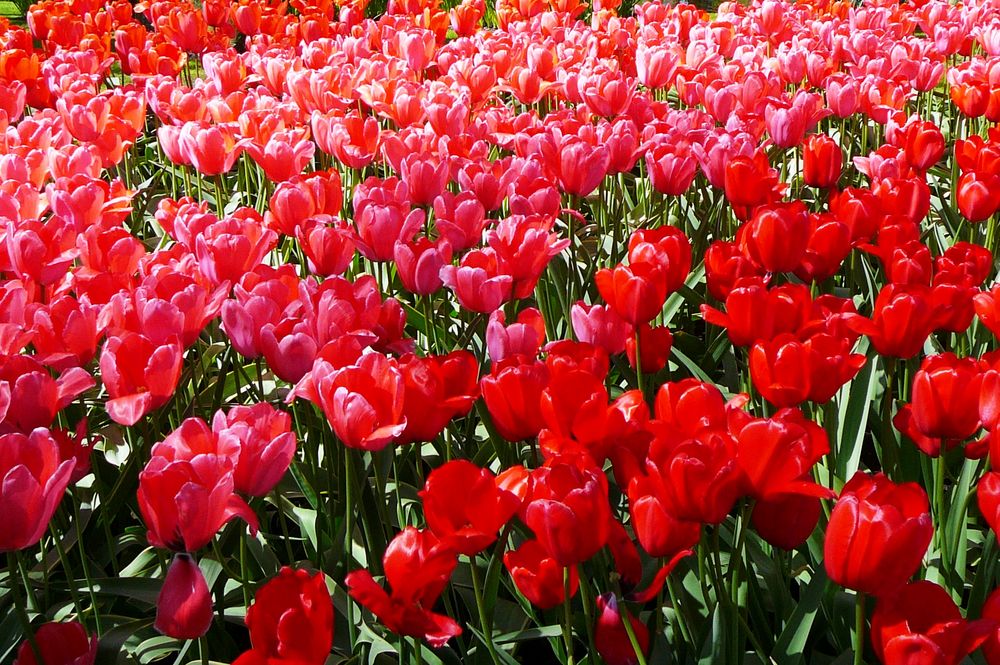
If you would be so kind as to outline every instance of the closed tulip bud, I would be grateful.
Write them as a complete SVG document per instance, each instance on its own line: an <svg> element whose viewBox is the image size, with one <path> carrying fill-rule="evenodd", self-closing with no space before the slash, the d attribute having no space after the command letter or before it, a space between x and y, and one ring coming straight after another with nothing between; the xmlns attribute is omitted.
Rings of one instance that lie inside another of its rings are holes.
<svg viewBox="0 0 1000 665"><path fill-rule="evenodd" d="M946 148L945 139L940 129L933 123L929 121L911 122L904 131L904 154L907 162L915 169L920 172L925 172L942 158Z"/></svg>
<svg viewBox="0 0 1000 665"><path fill-rule="evenodd" d="M878 353L884 356L903 358L910 358L919 353L935 325L934 313L931 307L929 289L920 285L897 285L891 284L882 288L876 299L871 321L858 316L849 322L853 330L867 336Z"/></svg>
<svg viewBox="0 0 1000 665"><path fill-rule="evenodd" d="M800 201L789 203L778 203L759 207L740 235L742 242L751 258L770 272L790 272L796 270L804 258L810 235L810 223L808 211Z"/></svg>
<svg viewBox="0 0 1000 665"><path fill-rule="evenodd" d="M751 523L758 534L771 545L786 550L791 550L803 545L815 529L819 520L822 506L820 498L801 494L783 494L755 502L751 516Z"/></svg>
<svg viewBox="0 0 1000 665"><path fill-rule="evenodd" d="M493 367L490 374L481 379L482 396L494 425L501 436L508 441L514 442L536 437L544 426L540 404L541 395L549 380L549 371L545 363L516 356Z"/></svg>
<svg viewBox="0 0 1000 665"><path fill-rule="evenodd" d="M962 215L971 222L980 222L988 219L995 214L1000 206L1000 176L993 174L980 174L973 172L966 172L959 177L956 192L957 206Z"/></svg>
<svg viewBox="0 0 1000 665"><path fill-rule="evenodd" d="M94 665L98 650L98 637L89 634L83 625L75 621L68 622L51 622L43 624L34 632L34 641L43 662L39 663L30 642L25 639L18 650L14 665Z"/></svg>
<svg viewBox="0 0 1000 665"><path fill-rule="evenodd" d="M628 336L625 341L627 356L631 367L636 368L638 359L641 364L641 372L649 374L658 372L665 367L669 359L673 341L673 335L667 326L652 327L647 324L642 324L637 329L635 335Z"/></svg>
<svg viewBox="0 0 1000 665"><path fill-rule="evenodd" d="M935 456L941 453L942 446L951 447L972 436L980 427L980 399L984 377L983 368L978 360L971 358L959 358L950 352L925 358L920 368L914 376L910 404L900 409L894 421L898 429L912 438L928 454Z"/></svg>
<svg viewBox="0 0 1000 665"><path fill-rule="evenodd" d="M324 574L320 572L313 574L285 566L269 581L256 592L253 604L247 609L246 624L249 630L252 648L234 661L234 665L262 665L275 662L293 662L302 665L322 665L329 656L333 641L334 623L334 609Z"/></svg>
<svg viewBox="0 0 1000 665"><path fill-rule="evenodd" d="M161 590L157 598L157 606L155 628L164 635L178 639L197 639L206 633L211 625L213 617L211 595L203 574L197 564L188 553L177 553L174 558L165 576Z"/></svg>
<svg viewBox="0 0 1000 665"><path fill-rule="evenodd" d="M646 626L619 606L617 597L611 592L598 597L596 601L598 615L594 631L595 646L601 657L607 665L637 665L645 659L635 652L637 646L643 657L648 650L650 637ZM634 646L623 621L628 621L636 642Z"/></svg>
<svg viewBox="0 0 1000 665"><path fill-rule="evenodd" d="M823 189L828 189L836 186L841 174L844 156L843 151L835 140L825 134L814 134L807 139L803 149L803 180L807 185Z"/></svg>
<svg viewBox="0 0 1000 665"><path fill-rule="evenodd" d="M796 406L807 399L811 389L810 354L809 349L792 333L783 333L770 340L758 340L751 349L749 357L750 375L755 389L770 403L780 408Z"/></svg>
<svg viewBox="0 0 1000 665"><path fill-rule="evenodd" d="M857 591L878 596L890 594L900 589L919 567L933 535L933 530L926 493L917 483L896 484L880 473L873 476L859 471L845 486L831 513L824 544L824 562L827 573L834 582Z"/></svg>
<svg viewBox="0 0 1000 665"><path fill-rule="evenodd" d="M613 268L602 268L595 274L595 282L601 296L616 313L634 326L651 320L661 313L667 294L666 275L662 267L652 263L642 262L632 265L618 265Z"/></svg>
<svg viewBox="0 0 1000 665"><path fill-rule="evenodd" d="M559 565L549 552L536 540L527 540L516 549L504 553L504 564L517 588L532 604L544 610L552 608L565 603L564 567ZM569 568L569 588L571 597L576 593L579 583L576 565Z"/></svg>

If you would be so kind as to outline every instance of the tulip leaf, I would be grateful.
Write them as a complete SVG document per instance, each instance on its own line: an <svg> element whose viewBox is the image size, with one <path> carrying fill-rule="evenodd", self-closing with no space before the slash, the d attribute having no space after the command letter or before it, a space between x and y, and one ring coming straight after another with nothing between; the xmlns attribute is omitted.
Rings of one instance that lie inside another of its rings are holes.
<svg viewBox="0 0 1000 665"><path fill-rule="evenodd" d="M816 616L827 587L828 579L823 568L819 567L802 592L794 611L786 622L785 627L779 635L771 656L777 665L788 665L804 662L805 647L810 634Z"/></svg>

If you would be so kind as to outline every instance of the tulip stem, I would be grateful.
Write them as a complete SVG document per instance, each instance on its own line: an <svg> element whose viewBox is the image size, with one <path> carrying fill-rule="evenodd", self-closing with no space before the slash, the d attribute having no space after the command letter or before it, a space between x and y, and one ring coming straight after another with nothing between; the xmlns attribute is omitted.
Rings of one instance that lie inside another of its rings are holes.
<svg viewBox="0 0 1000 665"><path fill-rule="evenodd" d="M571 589L570 568L566 566L563 570L564 596L564 609L563 636L566 652L566 665L574 665L572 630Z"/></svg>
<svg viewBox="0 0 1000 665"><path fill-rule="evenodd" d="M419 638L413 637L413 646L415 657L415 661L416 665L422 665L423 660L422 655L422 645Z"/></svg>
<svg viewBox="0 0 1000 665"><path fill-rule="evenodd" d="M480 625L485 641L488 652L494 665L499 665L500 661L493 640L493 626L487 615L483 593L483 588L479 573L475 555L469 557L470 570L477 609L479 616Z"/></svg>
<svg viewBox="0 0 1000 665"><path fill-rule="evenodd" d="M638 641L631 623L629 615L627 611L622 611L620 614L623 625L637 660L638 665L647 665L643 651Z"/></svg>
<svg viewBox="0 0 1000 665"><path fill-rule="evenodd" d="M855 619L854 652L854 665L863 665L864 661L863 656L864 648L866 617L865 610L865 595L861 592L857 592L856 596Z"/></svg>
<svg viewBox="0 0 1000 665"><path fill-rule="evenodd" d="M31 626L31 621L25 607L25 602L20 592L20 587L15 578L15 570L20 568L20 552L8 552L8 578L13 598L13 605L24 634L37 663L44 665L45 663Z"/></svg>

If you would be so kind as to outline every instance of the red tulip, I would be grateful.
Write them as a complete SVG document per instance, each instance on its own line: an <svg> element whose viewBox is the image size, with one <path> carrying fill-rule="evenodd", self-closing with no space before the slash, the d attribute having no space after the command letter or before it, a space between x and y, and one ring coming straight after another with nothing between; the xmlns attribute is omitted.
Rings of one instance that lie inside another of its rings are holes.
<svg viewBox="0 0 1000 665"><path fill-rule="evenodd" d="M6 515L4 528L0 532L0 551L15 551L34 546L45 533L56 509L70 481L75 464L75 460L63 460L57 443L46 429L36 429L29 434L13 433L0 436L0 512Z"/></svg>
<svg viewBox="0 0 1000 665"><path fill-rule="evenodd" d="M994 471L989 471L979 480L976 490L978 506L986 521L995 534L1000 534L1000 472ZM999 540L1000 535L996 535Z"/></svg>
<svg viewBox="0 0 1000 665"><path fill-rule="evenodd" d="M743 425L734 433L737 439L737 460L745 475L750 495L764 500L787 494L802 494L832 499L833 494L830 490L802 478L808 477L813 466L829 452L829 442L825 430L809 420L798 409L784 409L769 419L753 419Z"/></svg>
<svg viewBox="0 0 1000 665"><path fill-rule="evenodd" d="M71 403L81 394L92 387L95 382L90 373L80 367L71 367L62 372L57 379L53 379L49 371L31 356L19 354L4 359L0 366L0 381L7 383L10 391L9 400L16 408L6 410L6 414L0 414L0 432L15 431L27 434L38 427L50 427L59 412Z"/></svg>
<svg viewBox="0 0 1000 665"><path fill-rule="evenodd" d="M157 346L147 338L137 333L127 333L107 339L100 359L101 377L110 398L104 406L114 421L127 426L135 424L146 414L167 403L175 390L180 379L183 351L179 343L168 343Z"/></svg>
<svg viewBox="0 0 1000 665"><path fill-rule="evenodd" d="M915 169L920 172L925 172L942 158L946 148L945 139L941 131L932 121L917 121L908 124L904 132L904 152L907 162Z"/></svg>
<svg viewBox="0 0 1000 665"><path fill-rule="evenodd" d="M398 366L404 382L404 397L403 416L407 425L398 439L399 444L423 441L433 441L444 429L451 420L468 414L479 395L478 374L479 367L475 358L469 351L459 350L443 356L429 356L422 358L410 355L403 357Z"/></svg>
<svg viewBox="0 0 1000 665"><path fill-rule="evenodd" d="M850 322L851 327L858 332L867 336L878 353L885 356L901 358L909 358L919 353L925 341L932 331L935 323L934 314L931 308L928 288L915 285L899 285L891 284L882 288L875 302L872 320L857 317Z"/></svg>
<svg viewBox="0 0 1000 665"><path fill-rule="evenodd" d="M653 229L639 229L633 232L629 238L628 251L629 262L633 267L639 263L647 263L660 268L663 272L666 291L668 295L677 291L684 283L690 272L691 264L691 247L689 239L680 229L670 226L664 226Z"/></svg>
<svg viewBox="0 0 1000 665"><path fill-rule="evenodd" d="M817 526L822 511L821 501L818 497L800 494L785 494L758 501L754 505L751 517L753 527L762 538L770 544L785 550L792 550L804 544Z"/></svg>
<svg viewBox="0 0 1000 665"><path fill-rule="evenodd" d="M637 329L636 335L630 335L625 339L627 357L631 366L635 368L638 360L641 364L641 372L648 374L657 373L666 366L669 359L673 338L671 331L665 326L651 327L647 324L642 324Z"/></svg>
<svg viewBox="0 0 1000 665"><path fill-rule="evenodd" d="M812 134L806 141L803 148L803 181L810 186L825 189L835 187L841 175L844 156L843 151L835 140L825 134Z"/></svg>
<svg viewBox="0 0 1000 665"><path fill-rule="evenodd" d="M769 289L761 279L746 279L737 284L727 296L725 313L707 305L701 305L701 314L707 322L725 328L732 343L736 346L749 346L758 340L769 340L784 332L798 333L810 315L811 299L808 287L800 284L786 284Z"/></svg>
<svg viewBox="0 0 1000 665"><path fill-rule="evenodd" d="M480 382L483 398L494 425L501 436L509 442L535 438L544 426L540 404L541 395L549 380L549 372L546 364L536 360L530 361L522 357L514 356L494 366L489 375L483 377Z"/></svg>
<svg viewBox="0 0 1000 665"><path fill-rule="evenodd" d="M595 282L600 295L617 314L633 325L648 322L660 314L667 295L666 273L660 265L644 261L627 266L619 264L613 268L601 268L595 275Z"/></svg>
<svg viewBox="0 0 1000 665"><path fill-rule="evenodd" d="M968 172L962 174L959 178L956 190L956 198L958 209L964 217L972 222L980 222L988 219L1000 209L1000 177L996 174L979 174L975 172Z"/></svg>
<svg viewBox="0 0 1000 665"><path fill-rule="evenodd" d="M178 639L197 639L206 633L211 625L213 617L211 595L203 574L197 564L189 554L177 552L168 570L158 597L155 628L165 635Z"/></svg>
<svg viewBox="0 0 1000 665"><path fill-rule="evenodd" d="M461 627L449 617L434 613L431 609L444 589L457 563L457 554L429 531L421 531L411 527L407 527L391 541L382 559L386 580L392 590L390 594L377 584L367 570L353 571L346 576L345 583L352 598L371 611L390 630L401 635L421 637L434 647L443 646L447 641L461 633Z"/></svg>
<svg viewBox="0 0 1000 665"><path fill-rule="evenodd" d="M919 567L933 535L933 528L929 512L927 497L923 489L915 483L896 484L881 474L872 476L859 471L845 486L831 514L825 537L824 562L829 577L838 584L861 592L879 596L890 594L900 589Z"/></svg>
<svg viewBox="0 0 1000 665"><path fill-rule="evenodd" d="M670 559L680 552L695 546L700 538L701 525L697 522L678 519L668 511L664 502L655 492L655 484L644 474L636 474L628 485L629 510L633 529L643 549L651 556Z"/></svg>
<svg viewBox="0 0 1000 665"><path fill-rule="evenodd" d="M958 358L952 352L926 357L914 377L910 404L901 408L893 420L897 428L916 442L925 453L934 456L941 454L942 447L951 447L970 437L980 429L980 395L984 376L980 361L970 358Z"/></svg>
<svg viewBox="0 0 1000 665"><path fill-rule="evenodd" d="M598 614L594 631L595 646L603 661L609 665L638 665L641 661L624 625L624 620L629 622L638 647L643 655L648 651L650 638L648 630L645 625L626 611L622 612L616 596L612 593L605 593L596 599Z"/></svg>
<svg viewBox="0 0 1000 665"><path fill-rule="evenodd" d="M541 544L538 540L528 540L515 549L504 553L504 564L517 588L532 604L544 610L552 608L565 603L564 567L559 565L555 559ZM569 571L570 584L569 589L571 597L577 592L579 581L576 566L570 566Z"/></svg>
<svg viewBox="0 0 1000 665"><path fill-rule="evenodd" d="M483 469L466 460L452 460L432 471L427 478L424 488L419 494L423 503L427 525L442 542L459 553L471 556L483 550L496 540L498 532L517 511L521 503L519 497L500 486L500 480L487 469Z"/></svg>
<svg viewBox="0 0 1000 665"><path fill-rule="evenodd" d="M554 459L532 473L530 496L523 509L523 519L542 545L562 567L571 566L586 560L598 552L607 543L609 535L608 525L611 518L606 477L600 470Z"/></svg>
<svg viewBox="0 0 1000 665"><path fill-rule="evenodd" d="M253 604L248 608L245 621L249 631L252 648L234 661L234 665L264 665L277 662L292 662L302 665L320 665L326 661L332 647L334 626L334 611L325 576L321 571L310 575L307 571L284 566L279 573L256 592Z"/></svg>
<svg viewBox="0 0 1000 665"><path fill-rule="evenodd" d="M749 357L750 375L754 386L767 401L778 407L796 406L807 399L811 388L810 353L808 348L791 333L783 333L770 340L760 340L753 344Z"/></svg>
<svg viewBox="0 0 1000 665"><path fill-rule="evenodd" d="M201 441L184 441L184 445L196 445L193 449L180 450L165 442L160 444L139 477L138 499L140 511L148 527L147 538L152 545L175 550L192 552L208 544L221 527L238 516L247 522L252 532L256 532L257 524L256 516L243 499L234 494L233 459L225 454L204 449L214 445L211 433L202 422L203 429L189 426L175 432L187 438L197 431Z"/></svg>
<svg viewBox="0 0 1000 665"><path fill-rule="evenodd" d="M41 659L45 665L93 665L97 657L98 643L97 637L89 634L83 625L75 621L67 622L51 622L43 624L34 632L34 640L40 652ZM29 641L24 641L18 650L14 665L39 665Z"/></svg>
<svg viewBox="0 0 1000 665"><path fill-rule="evenodd" d="M1000 661L1000 590L994 589L987 598L982 610L982 620L991 621L993 626L982 646L982 652L988 665L997 665Z"/></svg>
<svg viewBox="0 0 1000 665"><path fill-rule="evenodd" d="M810 235L810 218L807 210L802 202L797 201L790 203L776 203L757 208L752 218L742 230L738 238L748 254L755 262L772 272L790 272L796 270L804 258Z"/></svg>
<svg viewBox="0 0 1000 665"><path fill-rule="evenodd" d="M906 584L896 593L879 599L872 617L871 634L872 645L877 656L886 665L904 665L914 663L933 663L939 665L956 665L985 641L994 623L988 620L967 622L946 590L932 582L923 580Z"/></svg>

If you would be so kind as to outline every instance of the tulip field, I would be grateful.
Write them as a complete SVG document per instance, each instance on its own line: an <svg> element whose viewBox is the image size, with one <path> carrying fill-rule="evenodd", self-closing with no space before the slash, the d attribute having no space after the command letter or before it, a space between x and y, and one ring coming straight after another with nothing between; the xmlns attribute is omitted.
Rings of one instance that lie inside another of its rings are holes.
<svg viewBox="0 0 1000 665"><path fill-rule="evenodd" d="M326 0L18 0L0 4L0 405L0 664L475 665L1000 665L1000 31L1000 0L748 0L706 8L649 0Z"/></svg>

